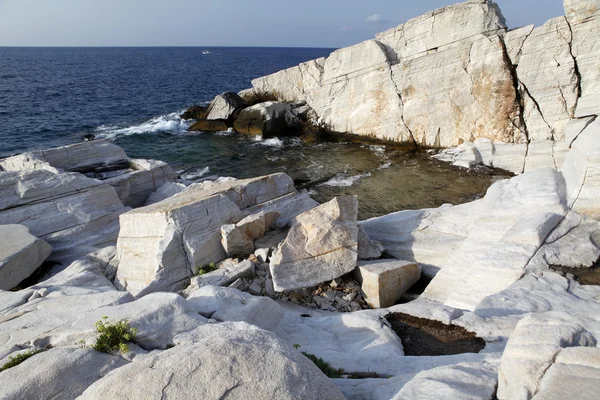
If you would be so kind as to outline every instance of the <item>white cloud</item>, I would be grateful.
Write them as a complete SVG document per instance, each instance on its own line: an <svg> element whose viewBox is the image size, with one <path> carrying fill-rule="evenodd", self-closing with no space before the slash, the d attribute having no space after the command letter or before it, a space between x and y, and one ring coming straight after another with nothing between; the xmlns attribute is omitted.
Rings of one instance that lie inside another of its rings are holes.
<svg viewBox="0 0 600 400"><path fill-rule="evenodd" d="M372 15L367 17L366 20L367 22L372 23L381 23L386 21L378 14L374 14Z"/></svg>

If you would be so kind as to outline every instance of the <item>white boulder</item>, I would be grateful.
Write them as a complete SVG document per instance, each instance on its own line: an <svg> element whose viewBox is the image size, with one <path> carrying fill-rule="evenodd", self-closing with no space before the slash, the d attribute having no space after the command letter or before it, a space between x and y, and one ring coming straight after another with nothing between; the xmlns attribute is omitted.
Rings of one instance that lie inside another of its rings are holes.
<svg viewBox="0 0 600 400"><path fill-rule="evenodd" d="M121 216L121 226L117 246L119 266L115 283L139 297L151 292L160 291L175 291L183 288L197 267L220 261L227 257L221 243L221 226L239 222L243 216L242 210L270 201L295 192L292 179L284 174L276 174L263 177L244 180L223 180L192 185L177 195L158 203L131 211Z"/></svg>
<svg viewBox="0 0 600 400"><path fill-rule="evenodd" d="M356 197L352 196L336 197L331 201L298 216L285 241L278 248L271 258L270 269L276 291L281 291L314 286L322 282L337 278L355 269L357 260L358 232L357 221L358 203Z"/></svg>
<svg viewBox="0 0 600 400"><path fill-rule="evenodd" d="M48 243L30 234L28 227L21 225L0 225L0 236L2 239L0 242L0 290L10 290L32 274L44 261L51 254L52 248Z"/></svg>
<svg viewBox="0 0 600 400"><path fill-rule="evenodd" d="M371 262L359 262L357 271L360 278L362 292L366 295L365 301L373 308L385 308L393 306L421 277L421 267L414 262L398 260L380 260Z"/></svg>
<svg viewBox="0 0 600 400"><path fill-rule="evenodd" d="M226 328L210 325L200 328L198 340L191 344L182 344L166 351L149 355L141 360L121 368L88 388L80 399L96 399L100 397L130 399L150 398L159 393L166 397L181 398L200 398L210 400L229 399L267 399L278 400L307 398L305 399L342 400L343 396L331 381L327 378L304 356L271 333L242 324L231 324Z"/></svg>

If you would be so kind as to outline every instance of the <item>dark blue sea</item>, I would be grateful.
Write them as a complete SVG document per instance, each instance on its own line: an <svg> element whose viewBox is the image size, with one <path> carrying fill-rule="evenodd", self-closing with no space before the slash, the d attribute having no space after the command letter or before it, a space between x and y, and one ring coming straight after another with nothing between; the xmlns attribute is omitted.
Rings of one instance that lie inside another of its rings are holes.
<svg viewBox="0 0 600 400"><path fill-rule="evenodd" d="M131 157L159 159L170 163L183 177L192 180L211 175L245 178L276 172L286 172L298 182L305 184L317 200L324 201L339 194L359 194L360 216L364 218L404 209L438 206L447 202L460 203L481 195L495 178L455 172L451 167L430 160L424 155L394 146L382 146L338 141L307 143L291 138L279 138L257 141L229 132L209 133L187 132L190 121L181 120L180 113L190 105L207 103L217 94L227 91L238 91L251 87L251 80L309 60L329 55L334 49L294 48L0 48L0 157L35 149L53 147L81 141L86 133L108 139L123 147Z"/></svg>

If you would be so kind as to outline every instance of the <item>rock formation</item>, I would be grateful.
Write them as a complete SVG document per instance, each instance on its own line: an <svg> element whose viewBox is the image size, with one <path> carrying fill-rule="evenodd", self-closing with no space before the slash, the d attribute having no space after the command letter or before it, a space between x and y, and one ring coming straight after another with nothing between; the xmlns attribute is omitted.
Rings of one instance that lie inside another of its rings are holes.
<svg viewBox="0 0 600 400"><path fill-rule="evenodd" d="M254 90L278 95L285 102L305 102L328 129L425 146L454 147L436 155L465 168L484 163L515 172L519 176L495 182L483 198L469 203L422 210L405 210L359 223L355 196L338 197L322 205L295 189L292 179L283 173L249 179L221 178L185 186L164 162L130 159L118 146L99 140L0 159L0 369L0 398L137 398L364 399L554 399L559 398L596 399L600 390L600 288L597 275L600 252L600 181L599 58L600 2L596 0L565 0L565 15L540 26L508 31L498 7L490 1L472 0L425 14L363 43L254 81ZM190 116L230 126L243 106L235 95L225 95L207 108L190 109ZM105 322L120 322L132 332L107 353L94 350ZM8 292L38 267L47 258L65 264L30 287ZM399 298L422 274L432 279L423 293ZM469 354L461 345L474 341L479 352ZM411 355L420 346L437 355Z"/></svg>

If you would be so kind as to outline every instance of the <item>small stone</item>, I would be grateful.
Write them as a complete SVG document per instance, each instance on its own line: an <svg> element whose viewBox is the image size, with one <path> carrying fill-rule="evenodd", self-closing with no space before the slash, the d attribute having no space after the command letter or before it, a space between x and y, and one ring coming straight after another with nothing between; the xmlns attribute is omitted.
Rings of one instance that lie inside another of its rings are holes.
<svg viewBox="0 0 600 400"><path fill-rule="evenodd" d="M357 293L350 293L348 294L343 296L342 299L347 302L352 302L356 299L357 295Z"/></svg>
<svg viewBox="0 0 600 400"><path fill-rule="evenodd" d="M289 297L284 295L284 296L281 297L281 300L286 302L289 301Z"/></svg>
<svg viewBox="0 0 600 400"><path fill-rule="evenodd" d="M255 263L259 262L259 260L255 254L249 254L251 255L247 258L251 261Z"/></svg>
<svg viewBox="0 0 600 400"><path fill-rule="evenodd" d="M290 299L295 300L299 300L303 298L304 297L301 293L295 292L291 292L289 296Z"/></svg>
<svg viewBox="0 0 600 400"><path fill-rule="evenodd" d="M346 301L341 298L336 298L336 301L335 301L339 307L345 307L349 305L349 302Z"/></svg>
<svg viewBox="0 0 600 400"><path fill-rule="evenodd" d="M320 297L317 296L313 298L313 302L317 305L316 306L320 308L323 304L324 300Z"/></svg>
<svg viewBox="0 0 600 400"><path fill-rule="evenodd" d="M360 304L356 302L352 302L350 305L351 310L353 311L357 311L361 310L361 308Z"/></svg>
<svg viewBox="0 0 600 400"><path fill-rule="evenodd" d="M229 285L230 288L239 289L244 285L244 280L242 279L237 279L237 280L233 282L233 283Z"/></svg>
<svg viewBox="0 0 600 400"><path fill-rule="evenodd" d="M261 294L262 290L262 289L258 281L254 281L249 288L249 293L257 296Z"/></svg>
<svg viewBox="0 0 600 400"><path fill-rule="evenodd" d="M321 297L322 297L329 302L333 302L335 300L336 296L336 292L332 291L333 290L328 290L328 291L322 294Z"/></svg>
<svg viewBox="0 0 600 400"><path fill-rule="evenodd" d="M266 277L267 275L267 271L263 270L257 270L256 272L257 276L262 277Z"/></svg>
<svg viewBox="0 0 600 400"><path fill-rule="evenodd" d="M330 287L335 289L339 287L342 283L342 280L340 279L335 279L331 281L330 286Z"/></svg>
<svg viewBox="0 0 600 400"><path fill-rule="evenodd" d="M43 288L38 290L38 294L42 297L46 297L49 293L48 289L47 288Z"/></svg>
<svg viewBox="0 0 600 400"><path fill-rule="evenodd" d="M263 248L256 250L254 254L260 263L267 263L269 258L270 249L268 248Z"/></svg>
<svg viewBox="0 0 600 400"><path fill-rule="evenodd" d="M331 309L332 305L332 304L324 300L320 308L323 310L327 311Z"/></svg>
<svg viewBox="0 0 600 400"><path fill-rule="evenodd" d="M274 289L273 282L271 279L267 279L265 282L265 293L269 296L274 296L276 293Z"/></svg>

